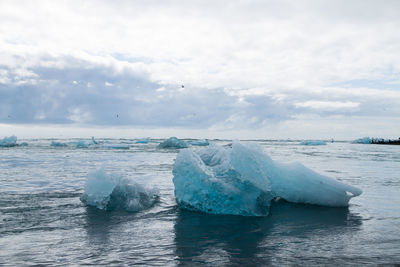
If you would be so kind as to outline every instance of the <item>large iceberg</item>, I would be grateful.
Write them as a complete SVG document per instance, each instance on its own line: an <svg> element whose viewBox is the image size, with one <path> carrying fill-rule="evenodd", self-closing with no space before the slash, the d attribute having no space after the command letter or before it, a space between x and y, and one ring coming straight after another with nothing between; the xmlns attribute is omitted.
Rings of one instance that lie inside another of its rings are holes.
<svg viewBox="0 0 400 267"><path fill-rule="evenodd" d="M301 142L300 141L300 145L313 146L322 145L326 145L328 144L324 141L316 140L306 140Z"/></svg>
<svg viewBox="0 0 400 267"><path fill-rule="evenodd" d="M12 147L17 146L17 137L13 135L13 136L8 137L4 137L4 138L0 140L0 147Z"/></svg>
<svg viewBox="0 0 400 267"><path fill-rule="evenodd" d="M174 148L178 149L183 148L187 148L188 146L186 142L178 139L179 138L174 137L170 137L170 138L164 141L157 146L160 148Z"/></svg>
<svg viewBox="0 0 400 267"><path fill-rule="evenodd" d="M144 186L127 179L114 174L109 174L102 170L98 170L89 174L85 184L84 193L80 198L83 203L105 210L116 210L139 211L152 207L158 200L159 196L158 190L155 188L147 188Z"/></svg>
<svg viewBox="0 0 400 267"><path fill-rule="evenodd" d="M275 198L282 198L290 202L334 206L347 206L350 199L361 194L361 190L310 170L299 163L289 164L283 164L273 161L268 155L263 152L261 147L255 144L244 144L235 141L232 145L223 147L213 146L200 150L188 149L181 150L176 159L173 170L173 181L175 188L175 196L178 204L184 208L217 214L228 214L252 216L268 215L271 200Z"/></svg>

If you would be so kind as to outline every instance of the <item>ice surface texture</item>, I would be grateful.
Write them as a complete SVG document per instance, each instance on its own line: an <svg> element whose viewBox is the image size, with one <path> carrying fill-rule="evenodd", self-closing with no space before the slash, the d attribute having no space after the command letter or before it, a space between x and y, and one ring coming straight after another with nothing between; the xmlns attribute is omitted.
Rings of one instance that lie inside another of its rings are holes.
<svg viewBox="0 0 400 267"><path fill-rule="evenodd" d="M308 140L307 141L303 141L299 144L301 145L312 146L322 145L326 145L328 144L324 141L320 141Z"/></svg>
<svg viewBox="0 0 400 267"><path fill-rule="evenodd" d="M139 211L149 208L155 204L158 199L158 190L154 188L147 188L144 186L127 179L121 178L120 176L112 174L108 174L103 170L98 170L89 174L85 186L84 193L81 197L81 201L86 204L92 206L105 210L116 210Z"/></svg>
<svg viewBox="0 0 400 267"><path fill-rule="evenodd" d="M275 162L266 154L262 150L260 146L253 144L244 144L235 141L231 146L224 147L212 146L201 150L185 149L178 154L173 168L175 195L178 204L184 208L217 214L229 214L253 216L268 215L270 202L274 197L279 197L291 202L332 206L348 206L349 199L362 193L360 189L342 183L329 177L317 173L305 167L299 163L289 164L283 164Z"/></svg>
<svg viewBox="0 0 400 267"><path fill-rule="evenodd" d="M182 148L186 148L188 147L187 143L175 137L170 137L170 138L166 140L158 145L159 148L175 148L179 149Z"/></svg>
<svg viewBox="0 0 400 267"><path fill-rule="evenodd" d="M10 147L17 146L17 137L13 135L13 136L8 137L4 137L4 138L0 140L0 147Z"/></svg>

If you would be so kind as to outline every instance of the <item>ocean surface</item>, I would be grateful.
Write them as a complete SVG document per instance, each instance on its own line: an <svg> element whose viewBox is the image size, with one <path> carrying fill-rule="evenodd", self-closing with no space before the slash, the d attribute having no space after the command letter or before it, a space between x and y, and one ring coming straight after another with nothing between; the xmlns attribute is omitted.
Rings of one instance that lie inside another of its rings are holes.
<svg viewBox="0 0 400 267"><path fill-rule="evenodd" d="M129 149L117 149L97 147L77 148L72 145L65 147L51 147L51 139L18 140L29 145L0 149L0 266L23 266L36 265L47 266L86 265L129 266L133 265L148 266L225 266L246 265L250 266L319 265L355 265L400 264L400 146L353 144L346 142L336 142L318 146L301 146L299 141L258 140L244 142L256 142L275 160L282 162L299 162L316 171L362 189L363 195L351 199L349 208L333 208L309 205L292 204L284 201L274 202L267 217L253 217L214 215L180 209L175 202L172 169L178 150L174 149L157 149L158 139L146 144L136 144L135 139L103 139L98 142L129 145ZM150 208L140 212L106 211L87 206L80 201L88 174L100 168L146 185L157 187L160 195L158 202ZM217 144L228 144L230 140L212 140ZM78 140L54 140L62 142L69 142Z"/></svg>

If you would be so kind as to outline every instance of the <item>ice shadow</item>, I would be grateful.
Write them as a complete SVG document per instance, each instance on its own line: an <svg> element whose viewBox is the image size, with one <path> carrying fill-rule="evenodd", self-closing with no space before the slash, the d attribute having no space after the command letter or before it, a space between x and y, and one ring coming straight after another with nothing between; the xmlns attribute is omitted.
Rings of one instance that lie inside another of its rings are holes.
<svg viewBox="0 0 400 267"><path fill-rule="evenodd" d="M349 208L335 208L310 205L295 204L280 200L272 204L269 216L261 217L251 217L220 215L213 215L180 209L174 226L176 251L178 265L183 266L197 264L203 264L212 266L227 265L239 265L264 266L273 264L273 256L285 249L283 244L293 242L303 238L310 239L320 236L325 236L334 234L341 235L351 231L358 231L362 223L362 218L349 212Z"/></svg>

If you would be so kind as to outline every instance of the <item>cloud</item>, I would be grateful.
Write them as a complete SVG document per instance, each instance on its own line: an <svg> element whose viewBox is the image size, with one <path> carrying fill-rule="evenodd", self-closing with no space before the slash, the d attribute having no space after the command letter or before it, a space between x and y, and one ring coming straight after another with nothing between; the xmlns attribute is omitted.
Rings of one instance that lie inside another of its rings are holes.
<svg viewBox="0 0 400 267"><path fill-rule="evenodd" d="M400 35L396 34L400 25L398 1L333 1L208 1L156 1L136 2L119 0L115 2L104 1L66 2L42 1L1 1L0 6L0 123L40 123L100 125L127 125L151 127L194 127L232 129L247 127L251 130L298 119L299 115L324 117L341 116L343 120L359 117L372 118L400 116L398 83L400 85Z"/></svg>
<svg viewBox="0 0 400 267"><path fill-rule="evenodd" d="M331 101L314 101L310 100L312 101L308 101L300 103L296 103L295 106L298 107L303 107L315 109L335 110L338 109L355 109L359 107L361 103L348 101L347 102Z"/></svg>

